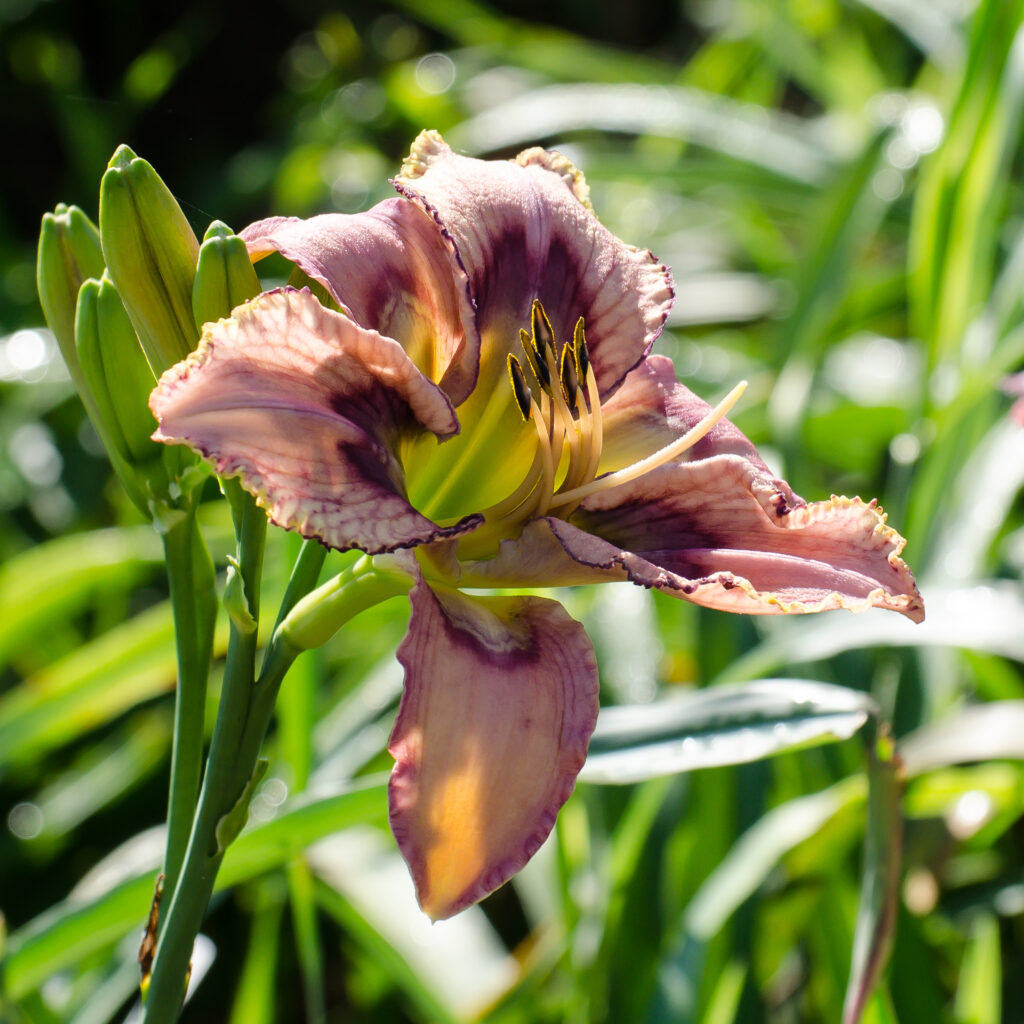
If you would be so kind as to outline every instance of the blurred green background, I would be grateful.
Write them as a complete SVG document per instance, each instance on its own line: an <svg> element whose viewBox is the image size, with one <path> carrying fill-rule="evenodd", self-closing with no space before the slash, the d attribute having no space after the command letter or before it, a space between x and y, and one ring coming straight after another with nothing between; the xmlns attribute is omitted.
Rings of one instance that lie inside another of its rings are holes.
<svg viewBox="0 0 1024 1024"><path fill-rule="evenodd" d="M752 381L735 420L807 500L843 493L879 498L903 536L930 615L920 628L881 613L770 622L730 617L625 586L567 593L563 600L596 639L605 704L635 704L721 682L776 676L818 679L870 692L906 743L905 860L893 964L868 1019L909 1023L991 1024L1024 1020L1024 594L1024 439L1000 383L1024 363L1024 197L1020 186L1024 3L1015 0L650 0L636 3L520 2L189 4L0 0L0 571L0 906L8 932L0 982L0 1019L13 1022L121 1021L138 984L134 955L158 860L165 804L174 659L159 540L123 499L43 324L34 291L34 244L41 214L63 200L96 215L98 181L115 146L124 141L158 168L199 233L215 217L238 229L262 215L361 210L391 193L387 183L421 127L439 128L457 150L494 158L538 143L562 150L586 172L602 222L673 266L679 297L658 349L694 391L713 399L741 377ZM865 817L862 743L857 739L737 768L713 769L618 788L581 783L536 862L480 909L431 929L414 908L386 826L378 776L402 676L393 658L406 613L384 604L299 663L283 692L268 776L209 918L186 1021L742 1022L838 1021L851 955ZM203 523L222 570L231 528L212 488ZM268 587L281 587L295 539L276 534L268 553ZM366 774L372 781L354 796L297 800Z"/></svg>

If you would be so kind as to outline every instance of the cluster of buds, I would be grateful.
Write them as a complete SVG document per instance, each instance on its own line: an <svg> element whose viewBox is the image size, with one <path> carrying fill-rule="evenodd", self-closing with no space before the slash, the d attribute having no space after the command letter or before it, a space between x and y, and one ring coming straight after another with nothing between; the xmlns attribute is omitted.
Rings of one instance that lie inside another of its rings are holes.
<svg viewBox="0 0 1024 1024"><path fill-rule="evenodd" d="M176 519L181 500L206 473L198 459L182 447L160 445L150 439L156 425L147 400L162 372L188 355L196 346L204 323L229 315L232 308L260 293L260 285L243 241L221 222L212 222L200 244L175 198L150 164L122 145L111 160L100 184L99 229L80 208L62 205L44 216L38 250L37 285L43 311L88 414L131 501L160 527Z"/></svg>

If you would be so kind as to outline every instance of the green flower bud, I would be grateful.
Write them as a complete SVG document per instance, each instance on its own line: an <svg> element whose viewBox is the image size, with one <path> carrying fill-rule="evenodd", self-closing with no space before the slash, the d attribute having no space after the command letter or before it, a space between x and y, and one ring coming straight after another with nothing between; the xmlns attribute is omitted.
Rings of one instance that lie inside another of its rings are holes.
<svg viewBox="0 0 1024 1024"><path fill-rule="evenodd" d="M198 337L192 314L192 294L199 244L178 203L149 163L135 155L128 147L121 145L111 160L100 184L100 235L109 273L123 301L154 375L158 377L165 369L183 359L195 347Z"/></svg>
<svg viewBox="0 0 1024 1024"><path fill-rule="evenodd" d="M96 410L95 426L111 457L111 461L132 501L148 516L152 497L164 497L168 490L169 468L165 464L166 447L149 439L157 424L148 406L148 397L155 384L155 379L120 297L106 272L101 280L89 279L80 288L75 324L76 346L82 374Z"/></svg>
<svg viewBox="0 0 1024 1024"><path fill-rule="evenodd" d="M214 221L207 230L200 250L192 295L192 306L196 326L201 331L204 324L230 315L232 309L259 294L261 286L251 261L244 241L220 221Z"/></svg>
<svg viewBox="0 0 1024 1024"><path fill-rule="evenodd" d="M37 262L37 289L44 316L55 337L76 388L80 394L84 392L84 384L75 349L75 314L79 290L85 279L100 277L105 269L98 230L78 207L59 204L54 212L44 215L39 240Z"/></svg>

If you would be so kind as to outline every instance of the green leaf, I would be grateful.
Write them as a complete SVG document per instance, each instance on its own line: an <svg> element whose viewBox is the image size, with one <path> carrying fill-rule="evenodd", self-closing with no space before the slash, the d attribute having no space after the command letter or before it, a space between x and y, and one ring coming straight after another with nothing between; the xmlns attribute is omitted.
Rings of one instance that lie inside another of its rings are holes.
<svg viewBox="0 0 1024 1024"><path fill-rule="evenodd" d="M947 718L924 726L903 739L900 744L900 751L908 778L951 764L977 762L1002 758L1024 761L1024 700L1006 700L966 706L958 710Z"/></svg>
<svg viewBox="0 0 1024 1024"><path fill-rule="evenodd" d="M235 992L229 1024L274 1024L276 1016L277 972L281 935L281 928L285 899L284 887L280 878L273 876L254 887L256 905L251 915L250 937L243 968Z"/></svg>
<svg viewBox="0 0 1024 1024"><path fill-rule="evenodd" d="M869 755L867 812L868 816L860 899L854 934L852 959L843 1010L843 1024L857 1024L861 1019L867 1002L887 963L895 929L899 892L902 836L900 763L894 752L891 740L883 732L878 737Z"/></svg>
<svg viewBox="0 0 1024 1024"><path fill-rule="evenodd" d="M954 1008L955 1024L999 1024L1003 1020L1001 995L1002 981L1001 951L998 920L993 914L978 913L972 924L968 941L964 954Z"/></svg>
<svg viewBox="0 0 1024 1024"><path fill-rule="evenodd" d="M684 86L628 84L587 84L553 85L517 96L459 124L449 135L452 146L476 153L487 153L525 145L540 137L555 137L580 129L660 136L691 141L760 167L776 175L804 183L821 183L832 172L836 159L803 119Z"/></svg>
<svg viewBox="0 0 1024 1024"><path fill-rule="evenodd" d="M710 767L746 763L788 751L849 738L859 730L876 710L873 701L864 693L824 683L795 679L777 679L718 686L666 702L602 709L580 780L589 782L624 784L673 773Z"/></svg>
<svg viewBox="0 0 1024 1024"><path fill-rule="evenodd" d="M62 536L35 546L13 557L0 567L0 606L5 610L0 619L0 664L38 642L40 636L60 622L72 619L107 589L127 590L153 572L164 561L160 539L150 526L112 528Z"/></svg>

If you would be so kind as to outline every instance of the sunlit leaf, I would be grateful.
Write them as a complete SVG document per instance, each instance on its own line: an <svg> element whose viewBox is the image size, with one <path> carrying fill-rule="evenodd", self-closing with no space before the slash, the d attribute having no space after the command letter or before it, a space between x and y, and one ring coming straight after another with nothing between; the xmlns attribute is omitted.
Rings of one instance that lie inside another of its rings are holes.
<svg viewBox="0 0 1024 1024"><path fill-rule="evenodd" d="M848 738L865 724L876 707L864 693L799 679L778 679L719 686L668 701L650 704L602 709L587 762L580 776L581 781L625 784L676 772L756 761L785 751Z"/></svg>
<svg viewBox="0 0 1024 1024"><path fill-rule="evenodd" d="M876 740L873 749L869 751L867 823L861 893L854 933L852 959L843 1010L843 1024L857 1024L888 960L895 928L899 892L902 839L900 760L895 755L891 739L883 733Z"/></svg>

